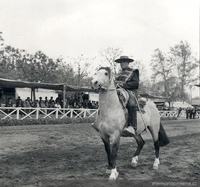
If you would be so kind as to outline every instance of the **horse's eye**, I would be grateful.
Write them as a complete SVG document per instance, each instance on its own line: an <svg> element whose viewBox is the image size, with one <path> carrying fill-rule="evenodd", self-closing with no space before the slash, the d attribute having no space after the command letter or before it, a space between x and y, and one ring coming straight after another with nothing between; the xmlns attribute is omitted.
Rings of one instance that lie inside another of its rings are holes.
<svg viewBox="0 0 200 187"><path fill-rule="evenodd" d="M105 75L107 76L108 74L106 71Z"/></svg>

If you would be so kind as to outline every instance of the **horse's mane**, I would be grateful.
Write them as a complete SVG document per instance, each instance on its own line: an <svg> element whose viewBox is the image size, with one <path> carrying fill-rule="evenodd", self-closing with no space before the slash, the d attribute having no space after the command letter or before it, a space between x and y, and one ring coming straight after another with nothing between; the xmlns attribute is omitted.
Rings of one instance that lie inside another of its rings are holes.
<svg viewBox="0 0 200 187"><path fill-rule="evenodd" d="M98 70L98 71L102 69L106 70L108 73L110 79L111 76L111 68L109 67L100 67Z"/></svg>

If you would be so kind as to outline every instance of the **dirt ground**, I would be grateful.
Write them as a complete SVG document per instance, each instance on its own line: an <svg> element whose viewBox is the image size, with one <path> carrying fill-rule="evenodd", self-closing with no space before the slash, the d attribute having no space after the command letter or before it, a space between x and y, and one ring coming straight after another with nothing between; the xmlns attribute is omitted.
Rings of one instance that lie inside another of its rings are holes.
<svg viewBox="0 0 200 187"><path fill-rule="evenodd" d="M134 139L130 138L121 138L120 148L119 148L117 164L119 173L119 176L116 182L110 183L107 181L109 174L106 173L107 158L105 153L103 144L96 131L88 124L47 125L25 126L0 127L0 186L12 186L19 187L24 186L28 187L41 186L104 186L122 186L123 181L127 181L127 186L146 186L145 181L190 181L195 182L193 186L200 186L200 182L197 182L200 176L200 119L195 120L189 120L163 121L164 127L170 139L170 144L165 147L160 147L160 166L158 170L153 170L152 166L154 159L154 148L150 133L144 134L143 137L146 143L140 155L138 167L134 168L130 165L131 159L136 148L136 143Z"/></svg>

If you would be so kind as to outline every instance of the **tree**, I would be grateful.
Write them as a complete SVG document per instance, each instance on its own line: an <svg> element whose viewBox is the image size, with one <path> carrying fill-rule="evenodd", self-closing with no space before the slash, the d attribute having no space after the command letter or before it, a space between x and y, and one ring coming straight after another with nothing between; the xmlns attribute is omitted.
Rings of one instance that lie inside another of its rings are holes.
<svg viewBox="0 0 200 187"><path fill-rule="evenodd" d="M76 58L71 58L71 64L73 64L73 68L75 75L74 73L74 78L73 85L80 86L89 86L90 84L91 77L90 79L89 76L90 72L94 69L93 68L91 65L95 58L90 58L84 57L84 55L82 54Z"/></svg>
<svg viewBox="0 0 200 187"><path fill-rule="evenodd" d="M184 100L186 99L185 94L186 96L185 91L186 87L190 85L189 84L194 82L197 78L194 78L198 66L198 62L194 56L192 56L192 53L190 45L186 42L180 41L181 42L173 47L170 47L169 58L172 64L173 63L175 66L175 72L173 73L177 74L178 77L180 82L181 87L181 99Z"/></svg>
<svg viewBox="0 0 200 187"><path fill-rule="evenodd" d="M58 82L63 83L69 84L72 85L74 84L74 81L75 73L72 66L71 65L66 63L66 62L62 60L58 67L57 72L57 78Z"/></svg>
<svg viewBox="0 0 200 187"><path fill-rule="evenodd" d="M5 46L7 47L3 47L0 54L0 69L1 77L4 78L14 79L18 78L15 64L15 59L16 59L13 51L15 50L10 46Z"/></svg>
<svg viewBox="0 0 200 187"><path fill-rule="evenodd" d="M16 60L16 65L19 71L19 75L20 79L27 80L31 82L57 82L56 79L56 72L61 59L58 59L54 60L51 58L50 58L41 51L36 52L34 55L27 54L25 50L18 50L17 48L16 53L16 54L18 57Z"/></svg>
<svg viewBox="0 0 200 187"><path fill-rule="evenodd" d="M166 57L159 48L154 51L154 53L152 56L151 64L153 73L151 77L152 81L153 79L154 84L159 82L160 90L159 88L160 92L162 89L162 93L159 93L162 95L166 97L169 97L170 93L169 94L170 89L169 80L172 75L172 69L174 65ZM163 88L163 89L161 88L162 86Z"/></svg>
<svg viewBox="0 0 200 187"><path fill-rule="evenodd" d="M139 89L141 92L145 92L148 93L149 91L150 86L150 82L147 76L146 77L147 73L147 72L145 68L144 64L140 63L142 62L138 60L134 60L134 61L130 63L129 67L133 69L138 69L139 71L139 77L140 81L139 85Z"/></svg>
<svg viewBox="0 0 200 187"><path fill-rule="evenodd" d="M117 74L117 64L115 62L116 59L122 54L123 50L119 48L115 48L109 47L108 48L99 52L102 58L102 63L107 65L108 67L108 64L111 68L113 73L116 74Z"/></svg>

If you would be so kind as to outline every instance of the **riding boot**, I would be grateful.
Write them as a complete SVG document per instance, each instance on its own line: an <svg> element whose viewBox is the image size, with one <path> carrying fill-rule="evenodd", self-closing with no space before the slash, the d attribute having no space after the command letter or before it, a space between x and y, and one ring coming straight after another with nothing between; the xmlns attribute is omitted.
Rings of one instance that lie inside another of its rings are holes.
<svg viewBox="0 0 200 187"><path fill-rule="evenodd" d="M129 115L128 122L128 127L124 129L124 131L130 134L134 135L136 134L137 126L137 111L135 107L133 106L129 107L127 107Z"/></svg>

